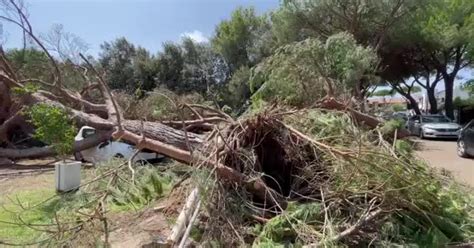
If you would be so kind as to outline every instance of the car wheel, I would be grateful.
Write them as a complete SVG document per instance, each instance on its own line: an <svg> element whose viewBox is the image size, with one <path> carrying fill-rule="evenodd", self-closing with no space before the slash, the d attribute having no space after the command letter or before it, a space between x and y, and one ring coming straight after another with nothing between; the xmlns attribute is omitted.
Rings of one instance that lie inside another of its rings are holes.
<svg viewBox="0 0 474 248"><path fill-rule="evenodd" d="M86 162L83 158L81 154L79 153L74 153L74 157L75 161L79 161L83 163Z"/></svg>
<svg viewBox="0 0 474 248"><path fill-rule="evenodd" d="M425 138L424 135L423 131L421 128L419 131L419 137L420 139L424 139Z"/></svg>
<svg viewBox="0 0 474 248"><path fill-rule="evenodd" d="M76 161L80 161L81 159L81 157L79 153L74 153L74 158Z"/></svg>
<svg viewBox="0 0 474 248"><path fill-rule="evenodd" d="M458 156L465 158L469 157L468 156L466 152L465 145L464 141L463 140L459 140L457 143L457 152Z"/></svg>
<svg viewBox="0 0 474 248"><path fill-rule="evenodd" d="M121 159L125 157L121 154L119 153L118 153L114 155L114 158L118 158Z"/></svg>

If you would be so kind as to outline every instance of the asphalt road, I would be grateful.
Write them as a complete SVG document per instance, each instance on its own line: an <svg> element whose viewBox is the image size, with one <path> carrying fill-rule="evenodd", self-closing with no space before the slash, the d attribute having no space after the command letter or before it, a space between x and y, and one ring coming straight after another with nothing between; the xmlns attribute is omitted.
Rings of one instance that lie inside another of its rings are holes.
<svg viewBox="0 0 474 248"><path fill-rule="evenodd" d="M421 140L421 145L419 151L417 151L418 155L428 162L432 166L438 168L443 168L451 171L453 175L456 179L469 185L474 188L474 159L459 158L456 153L456 141L444 140L439 141L437 140Z"/></svg>

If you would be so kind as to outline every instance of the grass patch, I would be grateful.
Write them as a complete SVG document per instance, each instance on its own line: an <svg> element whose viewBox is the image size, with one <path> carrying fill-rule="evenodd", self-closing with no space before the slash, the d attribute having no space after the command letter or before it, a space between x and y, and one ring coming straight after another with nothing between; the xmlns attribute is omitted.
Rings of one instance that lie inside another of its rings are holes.
<svg viewBox="0 0 474 248"><path fill-rule="evenodd" d="M75 227L90 215L94 214L95 209L99 204L104 193L108 191L108 195L105 199L107 212L138 211L169 193L176 175L154 166L138 166L134 167L135 175L135 180L131 180L131 171L126 167L117 167L122 161L112 161L94 169L84 171L82 183L84 186L75 192L56 194L53 184L47 189L17 191L5 196L0 197L0 202L3 208L0 214L0 242L16 244L27 244L47 240L45 244L49 246L60 246L72 240L76 240L82 245L93 245L100 241L102 227L99 220L95 220L80 228L90 234L78 234ZM44 230L57 231L57 220L63 224L62 229L67 231L60 238L51 235ZM115 179L110 183L112 177L116 172ZM105 174L109 175L102 178L99 176ZM114 169L115 173L107 173ZM25 224L33 225L33 229ZM81 243L87 239L89 243Z"/></svg>
<svg viewBox="0 0 474 248"><path fill-rule="evenodd" d="M43 224L50 224L56 210L57 204L41 204L45 199L49 199L55 195L54 189L41 189L39 190L33 190L14 193L0 197L4 203L0 212L0 240L15 243L27 243L35 241L42 233L33 229L23 225L19 225L22 221L26 223Z"/></svg>

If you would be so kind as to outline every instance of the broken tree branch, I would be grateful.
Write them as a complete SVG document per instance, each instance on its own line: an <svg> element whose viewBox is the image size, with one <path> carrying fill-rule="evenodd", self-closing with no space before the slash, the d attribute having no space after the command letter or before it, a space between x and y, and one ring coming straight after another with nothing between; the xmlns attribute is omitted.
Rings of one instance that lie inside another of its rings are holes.
<svg viewBox="0 0 474 248"><path fill-rule="evenodd" d="M364 124L373 129L378 127L382 122L375 118L369 115L355 110L344 105L333 98L328 98L320 102L318 106L325 109L336 110L347 112L350 114L355 122L360 124ZM397 133L397 138L401 139L409 136L409 132L404 129L400 129Z"/></svg>
<svg viewBox="0 0 474 248"><path fill-rule="evenodd" d="M42 147L35 147L23 149L18 149L0 148L0 157L3 157L13 159L32 158L36 158L52 156L56 155L56 152L53 146L46 146ZM103 142L109 139L111 135L111 132L101 132L96 135L92 136L80 141L76 141L73 146L73 152L81 151L89 148L94 147Z"/></svg>
<svg viewBox="0 0 474 248"><path fill-rule="evenodd" d="M187 224L190 220L192 216L197 204L199 200L199 192L198 188L194 188L189 195L176 221L176 224L174 225L170 235L167 240L167 243L169 246L173 246L177 244L179 239L180 239L185 231L185 227L189 224Z"/></svg>

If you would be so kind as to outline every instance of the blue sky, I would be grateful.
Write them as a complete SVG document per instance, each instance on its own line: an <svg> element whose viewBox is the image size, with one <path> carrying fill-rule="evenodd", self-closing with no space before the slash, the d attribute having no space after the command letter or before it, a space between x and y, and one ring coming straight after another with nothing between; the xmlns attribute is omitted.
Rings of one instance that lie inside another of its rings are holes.
<svg viewBox="0 0 474 248"><path fill-rule="evenodd" d="M239 6L254 6L259 14L276 8L279 4L279 0L187 0L25 0L29 10L30 20L36 33L45 33L55 24L62 24L65 30L82 38L90 47L89 53L97 55L101 43L123 36L135 44L141 45L154 53L160 49L162 43L166 41L178 41L183 34L187 34L198 40L206 39L213 34L215 27L221 20L228 19L232 11ZM10 25L4 25L3 29L6 34L6 47L21 47L21 36L17 28Z"/></svg>
<svg viewBox="0 0 474 248"><path fill-rule="evenodd" d="M97 55L100 50L100 44L106 41L110 41L123 36L133 43L144 47L155 53L160 50L162 43L166 41L177 41L184 35L188 35L199 41L203 41L211 37L217 24L222 20L228 19L232 11L240 6L253 6L259 14L278 8L280 0L147 0L25 0L29 11L30 20L36 34L48 32L54 24L62 24L65 30L82 38L89 46L88 54ZM3 28L3 33L6 37L5 48L21 47L21 34L16 26L5 24ZM459 72L460 79L456 82L458 84L474 77L473 69ZM441 90L445 87L440 83L437 90Z"/></svg>

